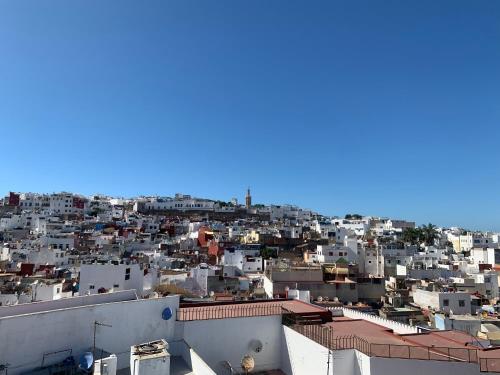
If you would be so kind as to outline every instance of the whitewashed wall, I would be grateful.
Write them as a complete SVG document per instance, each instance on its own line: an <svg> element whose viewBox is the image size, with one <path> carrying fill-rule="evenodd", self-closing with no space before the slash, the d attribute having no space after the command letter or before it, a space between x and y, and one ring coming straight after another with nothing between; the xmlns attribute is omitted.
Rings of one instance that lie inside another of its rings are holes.
<svg viewBox="0 0 500 375"><path fill-rule="evenodd" d="M361 319L366 320L393 330L395 333L402 334L407 334L418 333L417 327L415 327L394 321L386 319L376 316L351 309L339 307L340 308L334 307L328 309L334 313L337 311L342 310L343 316L355 319Z"/></svg>
<svg viewBox="0 0 500 375"><path fill-rule="evenodd" d="M317 374L326 374L329 366L329 374L356 375L362 375L357 364L356 351L352 350L333 351L333 356L330 357L330 365L328 365L328 349L312 340L298 333L289 327L283 326L283 336L281 354L282 370L288 375Z"/></svg>
<svg viewBox="0 0 500 375"><path fill-rule="evenodd" d="M281 315L275 316L252 317L191 321L178 324L183 324L183 337L187 344L217 373L227 373L221 361L229 361L236 371L240 371L240 364L242 357L248 354L253 355L255 362L254 372L275 369L279 369L281 364L281 346L282 332ZM262 341L263 347L261 352L255 353L249 345L252 340Z"/></svg>
<svg viewBox="0 0 500 375"><path fill-rule="evenodd" d="M28 371L41 365L43 354L60 350L73 349L72 355L77 358L92 347L94 321L105 322L113 327L98 327L97 332L96 346L118 356L118 369L129 367L130 347L133 345L163 338L168 339L173 338L175 330L175 322L174 318L168 321L162 320L161 313L167 306L175 310L179 305L179 296L170 296L165 298L129 301L79 307L0 318L0 363L10 363L9 374L13 375ZM66 357L69 353L63 353L59 356L47 357L46 364L57 363Z"/></svg>
<svg viewBox="0 0 500 375"><path fill-rule="evenodd" d="M459 362L433 361L421 360L408 360L392 358L391 359L372 357L370 360L370 375L399 375L403 374L408 375L420 375L424 374L433 375L475 375L486 374L479 372L479 364L474 364Z"/></svg>

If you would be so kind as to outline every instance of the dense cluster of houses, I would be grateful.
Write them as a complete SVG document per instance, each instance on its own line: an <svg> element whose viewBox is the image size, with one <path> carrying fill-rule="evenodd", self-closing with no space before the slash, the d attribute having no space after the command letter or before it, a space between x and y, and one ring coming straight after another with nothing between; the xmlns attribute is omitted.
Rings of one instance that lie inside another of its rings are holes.
<svg viewBox="0 0 500 375"><path fill-rule="evenodd" d="M291 205L254 205L249 190L242 205L234 198L228 202L197 198L181 194L170 197L142 197L127 199L99 195L86 196L65 192L53 194L10 193L0 202L0 320L3 308L18 309L33 302L71 305L73 300L89 301L93 298L116 298L132 291L136 300L151 300L175 295L184 307L253 304L295 300L320 311L344 311L348 314L360 314L368 320L372 317L427 332L457 330L490 347L500 346L499 287L497 270L500 265L500 233L466 231L460 228L441 228L430 225L418 227L411 221L356 215L330 217Z"/></svg>

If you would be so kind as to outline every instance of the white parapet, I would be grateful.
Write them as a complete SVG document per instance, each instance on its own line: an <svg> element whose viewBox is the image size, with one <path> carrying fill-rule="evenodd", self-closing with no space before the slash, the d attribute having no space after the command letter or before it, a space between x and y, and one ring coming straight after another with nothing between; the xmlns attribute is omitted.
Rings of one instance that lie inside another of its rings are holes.
<svg viewBox="0 0 500 375"><path fill-rule="evenodd" d="M343 307L330 307L328 308L335 316L335 312L342 311L344 317L348 317L354 319L362 319L385 327L391 329L398 334L411 334L418 333L418 328L413 326L398 322L390 320L377 316L373 315L347 308Z"/></svg>

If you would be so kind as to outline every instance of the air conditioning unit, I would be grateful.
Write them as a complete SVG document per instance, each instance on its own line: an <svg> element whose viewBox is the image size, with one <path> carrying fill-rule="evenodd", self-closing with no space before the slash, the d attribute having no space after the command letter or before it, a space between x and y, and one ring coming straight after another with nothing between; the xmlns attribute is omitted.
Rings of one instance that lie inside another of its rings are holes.
<svg viewBox="0 0 500 375"><path fill-rule="evenodd" d="M133 346L131 348L130 365L131 375L170 375L170 355L168 351L168 344L164 339Z"/></svg>

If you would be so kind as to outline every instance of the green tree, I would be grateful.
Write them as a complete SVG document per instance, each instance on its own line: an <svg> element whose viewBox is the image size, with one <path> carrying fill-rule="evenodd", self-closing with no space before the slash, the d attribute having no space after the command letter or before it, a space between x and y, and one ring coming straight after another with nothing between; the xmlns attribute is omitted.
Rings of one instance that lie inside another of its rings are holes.
<svg viewBox="0 0 500 375"><path fill-rule="evenodd" d="M268 248L270 247L265 247L265 248L261 250L261 256L265 259L273 258L277 258L277 253L276 249Z"/></svg>
<svg viewBox="0 0 500 375"><path fill-rule="evenodd" d="M360 220L362 219L362 215L358 214L346 214L345 217L346 220Z"/></svg>
<svg viewBox="0 0 500 375"><path fill-rule="evenodd" d="M435 225L434 225L430 223L428 225L424 225L421 227L422 239L424 243L428 246L434 245L436 240L439 236Z"/></svg>
<svg viewBox="0 0 500 375"><path fill-rule="evenodd" d="M414 245L418 245L422 241L423 235L421 228L405 228L403 232L402 238L404 242L413 244Z"/></svg>

